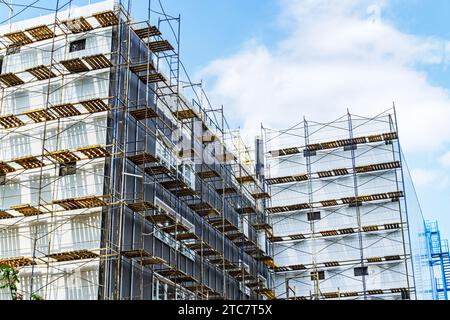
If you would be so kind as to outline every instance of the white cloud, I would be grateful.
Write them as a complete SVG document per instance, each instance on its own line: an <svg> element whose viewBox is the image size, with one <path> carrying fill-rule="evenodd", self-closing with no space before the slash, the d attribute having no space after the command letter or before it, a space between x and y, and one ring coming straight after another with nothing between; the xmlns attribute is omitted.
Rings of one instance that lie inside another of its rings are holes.
<svg viewBox="0 0 450 320"><path fill-rule="evenodd" d="M450 167L450 151L446 153L442 156L441 156L439 160L442 165L446 167Z"/></svg>
<svg viewBox="0 0 450 320"><path fill-rule="evenodd" d="M382 10L390 1L378 1L378 6L371 6L374 1L359 0L280 0L283 8L279 18L281 27L289 29L288 36L277 44L270 46L250 40L236 55L211 62L200 74L213 81L212 96L214 101L224 103L227 114L251 136L260 133L260 123L272 128L285 128L300 121L304 115L311 120L324 121L331 120L344 114L349 107L352 113L367 116L375 115L391 107L394 100L396 104L402 143L407 152L435 150L450 142L450 96L447 89L430 84L425 74L416 67L426 64L439 64L449 60L444 48L450 47L448 42L433 38L424 38L402 33L389 23L382 20Z"/></svg>
<svg viewBox="0 0 450 320"><path fill-rule="evenodd" d="M450 186L450 180L448 175L443 174L439 170L433 169L415 168L411 170L411 176L413 180L416 187L425 191L425 187L426 188L432 187L440 191L444 190Z"/></svg>

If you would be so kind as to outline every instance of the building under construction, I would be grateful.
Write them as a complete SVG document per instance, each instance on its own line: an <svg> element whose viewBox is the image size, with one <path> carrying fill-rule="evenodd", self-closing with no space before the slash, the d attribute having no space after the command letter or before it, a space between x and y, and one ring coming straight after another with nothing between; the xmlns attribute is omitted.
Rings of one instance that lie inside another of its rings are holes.
<svg viewBox="0 0 450 320"><path fill-rule="evenodd" d="M10 18L0 28L0 263L19 270L19 292L26 300L36 294L45 299L130 299L134 300L231 299L448 299L450 277L448 245L441 241L437 225L424 223L419 203L400 147L395 108L371 118L348 114L327 124L304 120L285 130L264 128L253 149L247 147L236 130L231 129L221 108L213 107L200 84L191 81L180 59L180 17L167 14L162 6L146 4L147 16L143 21L135 21L131 1L110 0L82 6L84 1L50 1L49 7L0 3L1 12L11 10ZM12 22L16 14L26 14L30 17L45 13L42 17ZM0 288L0 299L11 299L9 291ZM142 15L144 0L136 10Z"/></svg>
<svg viewBox="0 0 450 320"><path fill-rule="evenodd" d="M223 115L223 109L210 106L201 86L190 81L179 58L180 17L167 16L163 8L154 9L148 6L148 18L141 22L133 20L130 4L110 0L81 7L74 1L52 1L44 16L7 24L0 27L0 263L18 268L20 279L19 290L26 300L33 294L49 299L273 299L269 267L274 267L268 240L272 235L264 209L268 197L267 190L237 132L230 129ZM9 299L8 291L2 290L1 299Z"/></svg>
<svg viewBox="0 0 450 320"><path fill-rule="evenodd" d="M270 190L271 199L267 209L273 228L272 242L275 264L274 288L277 298L290 299L432 299L431 281L432 277L428 262L428 253L424 221L400 146L395 113L393 109L371 118L348 114L329 123L321 123L305 120L286 130L263 129L265 145L267 151L266 180Z"/></svg>

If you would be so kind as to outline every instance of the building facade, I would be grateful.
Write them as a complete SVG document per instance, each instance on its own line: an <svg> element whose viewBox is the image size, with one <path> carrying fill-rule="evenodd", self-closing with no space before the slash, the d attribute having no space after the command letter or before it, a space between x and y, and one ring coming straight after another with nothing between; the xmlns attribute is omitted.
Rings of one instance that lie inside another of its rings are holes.
<svg viewBox="0 0 450 320"><path fill-rule="evenodd" d="M83 7L55 8L54 14L1 27L0 56L0 263L18 268L20 277L19 290L26 300L35 293L46 299L264 299L273 297L269 267L273 265L268 237L272 233L264 208L268 196L263 182L256 174L254 164L242 161L242 150L234 135L226 127L223 112L204 107L194 84L181 80L182 67L179 60L179 34L164 31L176 30L180 19L167 16L155 18L157 25L150 24L150 17L144 22L135 22L127 10L116 1L107 1ZM2 299L10 299L7 289L0 291Z"/></svg>
<svg viewBox="0 0 450 320"><path fill-rule="evenodd" d="M274 288L277 298L298 299L432 299L431 275L427 260L427 246L424 220L401 151L394 109L372 118L348 114L330 123L321 123L305 120L286 130L263 129L267 154L266 181L270 187L271 203L267 209L273 228L272 242L275 262Z"/></svg>

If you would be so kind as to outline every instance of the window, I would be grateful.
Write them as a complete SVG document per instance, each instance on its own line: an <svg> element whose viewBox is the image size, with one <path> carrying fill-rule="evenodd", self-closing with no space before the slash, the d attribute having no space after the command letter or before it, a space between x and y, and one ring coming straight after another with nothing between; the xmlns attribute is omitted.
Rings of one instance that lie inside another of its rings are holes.
<svg viewBox="0 0 450 320"><path fill-rule="evenodd" d="M2 56L0 56L0 74L2 74L2 70L3 62L4 57Z"/></svg>
<svg viewBox="0 0 450 320"><path fill-rule="evenodd" d="M0 185L5 185L6 183L6 175L0 175Z"/></svg>
<svg viewBox="0 0 450 320"><path fill-rule="evenodd" d="M408 300L412 299L410 297L410 292L408 291L402 291L401 296L402 300Z"/></svg>
<svg viewBox="0 0 450 320"><path fill-rule="evenodd" d="M357 276L364 276L368 275L368 267L356 267L358 268L354 268L354 275Z"/></svg>
<svg viewBox="0 0 450 320"><path fill-rule="evenodd" d="M304 157L309 157L316 156L317 154L317 152L316 151L312 151L308 149L305 149L304 152Z"/></svg>
<svg viewBox="0 0 450 320"><path fill-rule="evenodd" d="M45 220L44 222L40 222L35 224L30 225L31 243L31 249L35 248L38 253L41 254L47 254L49 249L49 231L48 224Z"/></svg>
<svg viewBox="0 0 450 320"><path fill-rule="evenodd" d="M325 278L325 272L323 271L319 271L315 272L311 272L311 281L322 280L326 279Z"/></svg>
<svg viewBox="0 0 450 320"><path fill-rule="evenodd" d="M353 208L354 207L360 207L362 206L362 202L360 201L355 201L357 202L353 202L349 204L349 207Z"/></svg>
<svg viewBox="0 0 450 320"><path fill-rule="evenodd" d="M356 144L352 144L344 147L344 151L348 151L357 150L357 148L358 148Z"/></svg>
<svg viewBox="0 0 450 320"><path fill-rule="evenodd" d="M321 218L321 213L319 212L308 212L308 221L313 221L322 219Z"/></svg>
<svg viewBox="0 0 450 320"><path fill-rule="evenodd" d="M59 176L65 176L72 175L76 174L76 162L70 162L72 163L61 164L60 167L59 172Z"/></svg>
<svg viewBox="0 0 450 320"><path fill-rule="evenodd" d="M69 51L71 52L82 51L80 50L85 50L86 46L86 39L81 39L83 40L79 40L71 42L70 45Z"/></svg>
<svg viewBox="0 0 450 320"><path fill-rule="evenodd" d="M20 46L18 45L11 45L7 47L6 55L10 55L20 53Z"/></svg>

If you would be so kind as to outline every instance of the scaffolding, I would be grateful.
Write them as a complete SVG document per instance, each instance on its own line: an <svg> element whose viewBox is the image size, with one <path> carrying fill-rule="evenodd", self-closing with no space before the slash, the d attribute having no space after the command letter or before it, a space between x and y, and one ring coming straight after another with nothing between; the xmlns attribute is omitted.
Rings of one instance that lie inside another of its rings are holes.
<svg viewBox="0 0 450 320"><path fill-rule="evenodd" d="M273 233L265 209L269 196L266 185L247 155L238 133L229 127L222 108L213 108L201 84L193 84L180 60L180 18L167 14L161 4L154 9L149 2L147 20L137 22L132 19L131 2L111 1L76 8L74 0L63 3L56 1L51 24L12 24L8 32L0 37L0 80L1 84L0 115L0 141L5 152L0 157L1 198L0 215L1 263L18 267L22 276L21 288L26 298L36 293L48 299L274 299L268 268L274 266L269 240ZM22 96L36 93L45 97L36 105L22 102ZM38 56L24 64L19 59L27 54Z"/></svg>
<svg viewBox="0 0 450 320"><path fill-rule="evenodd" d="M426 222L426 234L428 242L428 246L429 262L433 272L434 278L434 286L433 290L434 296L434 300L449 300L450 282L450 258L448 240L446 239L441 239L441 235L438 224L437 222Z"/></svg>
<svg viewBox="0 0 450 320"><path fill-rule="evenodd" d="M371 118L354 115L349 113L329 123L322 123L305 120L285 130L277 130L261 127L265 143L267 168L264 181L269 185L270 203L266 210L273 226L272 247L274 254L274 288L277 298L298 300L341 299L416 299L416 293L410 241L409 219L414 215L413 210L407 214L406 194L404 185L403 162L399 141L395 109L391 109Z"/></svg>

